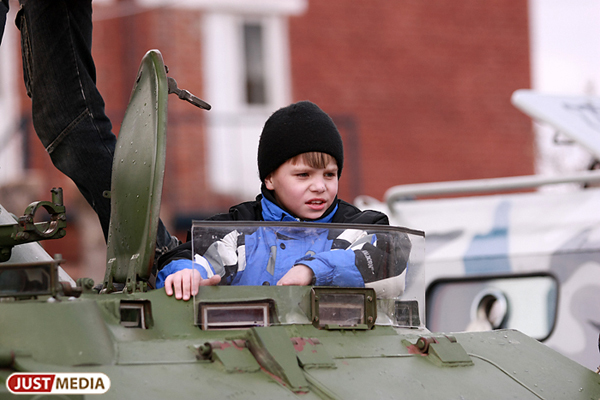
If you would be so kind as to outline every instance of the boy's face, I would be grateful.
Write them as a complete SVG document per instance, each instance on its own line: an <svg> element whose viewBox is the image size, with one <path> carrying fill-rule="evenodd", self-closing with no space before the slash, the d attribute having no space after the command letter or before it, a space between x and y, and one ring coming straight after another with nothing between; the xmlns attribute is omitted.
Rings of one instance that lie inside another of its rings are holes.
<svg viewBox="0 0 600 400"><path fill-rule="evenodd" d="M338 167L335 160L330 161L325 168L312 168L300 159L294 165L289 159L266 178L265 183L267 189L274 191L276 200L284 207L301 219L316 219L322 216L335 200L338 189Z"/></svg>

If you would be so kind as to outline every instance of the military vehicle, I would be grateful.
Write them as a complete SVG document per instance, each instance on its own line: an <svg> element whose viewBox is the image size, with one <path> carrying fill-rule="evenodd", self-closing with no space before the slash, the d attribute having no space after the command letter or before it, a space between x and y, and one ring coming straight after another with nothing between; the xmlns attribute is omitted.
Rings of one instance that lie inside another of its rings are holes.
<svg viewBox="0 0 600 400"><path fill-rule="evenodd" d="M183 301L167 296L163 290L150 287L164 164L168 81L160 52L151 50L144 57L120 134L115 156L111 194L112 212L105 279L99 292L89 280L79 279L76 285L64 283L56 260L46 258L28 262L26 245L2 242L2 248L12 247L10 260L0 266L0 398L85 398L101 394L101 398L183 398L274 399L291 398L314 399L403 398L452 399L600 399L600 376L515 329L480 332L433 333L425 328L424 255L424 232L417 230L389 226L288 223L214 223L195 221L192 227L193 252L205 256L213 244L222 242L232 230L247 237L269 233L281 241L313 238L322 242L346 233L365 240L353 242L369 249L372 276L363 287L307 286L203 286L191 301ZM50 236L56 224L40 222L33 228ZM46 208L61 218L60 197ZM24 227L14 220L7 224L14 233L23 232ZM279 254L285 248L273 246Z"/></svg>
<svg viewBox="0 0 600 400"><path fill-rule="evenodd" d="M356 206L384 211L395 225L417 226L427 232L427 249L425 259L427 295L427 327L432 330L454 331L507 328L520 330L590 369L595 369L600 363L597 350L600 321L597 306L600 296L600 178L597 161L590 170L552 176L527 176L394 186L387 191L383 202L363 196L357 200ZM530 90L518 90L513 94L512 103L535 120L550 126L588 151L592 159L600 160L600 97L544 95ZM538 187L565 183L572 186L561 190L533 190Z"/></svg>

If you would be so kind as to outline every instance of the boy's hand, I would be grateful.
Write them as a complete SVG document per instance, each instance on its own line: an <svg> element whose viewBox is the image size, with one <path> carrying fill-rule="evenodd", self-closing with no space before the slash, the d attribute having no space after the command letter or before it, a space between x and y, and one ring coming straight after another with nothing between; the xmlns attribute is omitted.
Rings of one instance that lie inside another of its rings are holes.
<svg viewBox="0 0 600 400"><path fill-rule="evenodd" d="M190 297L197 294L199 286L203 286L216 285L220 282L221 278L219 275L213 275L211 278L203 279L198 271L194 269L184 269L168 276L165 280L165 291L168 296L172 296L175 292L175 298L179 300L182 299L186 301L190 299Z"/></svg>
<svg viewBox="0 0 600 400"><path fill-rule="evenodd" d="M301 264L297 264L288 271L279 281L276 285L308 285L312 283L313 278L314 274L311 268L305 265Z"/></svg>

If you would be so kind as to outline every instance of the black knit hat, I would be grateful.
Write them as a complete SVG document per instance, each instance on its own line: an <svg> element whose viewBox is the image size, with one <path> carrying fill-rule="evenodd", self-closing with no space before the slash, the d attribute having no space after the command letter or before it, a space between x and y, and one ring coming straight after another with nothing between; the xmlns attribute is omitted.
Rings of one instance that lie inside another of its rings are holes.
<svg viewBox="0 0 600 400"><path fill-rule="evenodd" d="M306 152L321 152L331 155L336 159L338 167L338 178L341 174L343 163L343 143L338 130L331 118L315 104L309 101L301 101L280 109L273 113L265 123L259 142L258 151L258 166L261 183L272 172L289 159Z"/></svg>

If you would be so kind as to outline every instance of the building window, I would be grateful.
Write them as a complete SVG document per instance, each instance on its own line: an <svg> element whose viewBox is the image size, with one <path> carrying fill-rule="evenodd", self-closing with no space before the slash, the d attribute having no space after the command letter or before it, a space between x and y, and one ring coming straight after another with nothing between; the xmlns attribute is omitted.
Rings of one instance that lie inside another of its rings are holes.
<svg viewBox="0 0 600 400"><path fill-rule="evenodd" d="M204 58L203 73L205 85L204 97L213 107L207 115L207 136L208 182L214 192L243 198L253 198L260 189L256 158L259 137L265 121L278 108L290 103L291 97L287 17L278 15L244 15L217 12L205 14L203 18L203 52Z"/></svg>
<svg viewBox="0 0 600 400"><path fill-rule="evenodd" d="M245 96L247 104L254 105L263 105L267 103L266 98L264 54L263 29L262 25L258 23L244 23L243 30L244 50L245 72Z"/></svg>

